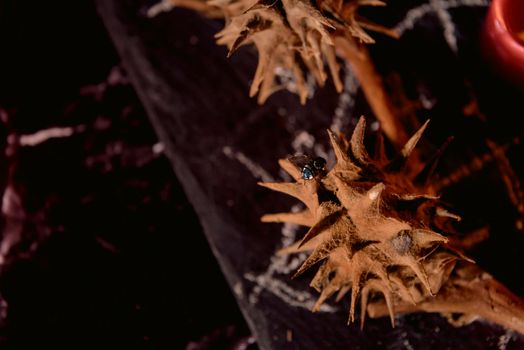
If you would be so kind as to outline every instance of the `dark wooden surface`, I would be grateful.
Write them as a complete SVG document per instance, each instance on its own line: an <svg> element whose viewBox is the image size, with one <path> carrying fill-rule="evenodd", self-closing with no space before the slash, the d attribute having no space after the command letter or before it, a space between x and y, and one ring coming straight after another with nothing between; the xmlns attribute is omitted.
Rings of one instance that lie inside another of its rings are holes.
<svg viewBox="0 0 524 350"><path fill-rule="evenodd" d="M0 1L0 37L3 53L0 57L0 191L3 201L0 220L0 349L70 348L77 349L119 348L132 349L199 349L228 350L247 340L250 334L227 283L210 249L199 222L180 185L134 90L92 1L86 0L75 1L61 0L45 3L10 1ZM172 255L172 247L180 242L180 238L172 233L181 227L185 229L184 248L198 252L199 272L207 277L204 281L190 269L177 270L177 277L192 288L183 289L173 282L173 267L186 263L185 255ZM184 332L174 332L173 314L177 316L176 325ZM208 288L213 285L213 298L208 298Z"/></svg>
<svg viewBox="0 0 524 350"><path fill-rule="evenodd" d="M438 315L420 314L397 317L397 328L391 329L388 319L368 320L363 332L355 325L346 326L348 304L329 305L326 311L314 314L308 310L316 295L307 285L307 276L293 282L283 271L292 260L275 258L274 253L282 244L281 225L260 223L259 218L263 213L287 210L294 202L257 186L255 182L270 177L281 179L276 160L300 150L321 152L328 149L325 129L331 126L338 107L345 114L342 131L349 131L359 113L369 112L359 91L351 92L351 78L346 76L346 87L351 103L345 107L331 85L318 90L306 106L300 106L297 98L285 92L277 93L262 107L247 97L249 82L255 70L256 54L246 47L227 60L225 48L215 45L213 36L223 25L218 21L206 19L191 11L180 9L149 19L145 14L150 2L137 0L99 0L98 8L142 102L145 107L187 196L198 214L210 245L250 327L255 333L260 349L370 349L374 348L405 349L451 348L456 349L481 349L510 346L524 347L524 338L502 328L481 321L462 328L454 328ZM476 137L487 130L474 120L449 124L454 118L463 118L461 111L466 96L462 70L474 51L468 43L460 47L467 54L453 56L443 39L424 40L424 35L443 29L434 16L429 16L418 28L424 33L419 37L409 30L395 51L390 40L371 53L382 57L381 70L407 71L413 90L422 82L426 82L427 92L436 98L431 108L435 119L429 138L437 144L451 133L459 136L458 148L474 139L471 130L478 130ZM185 265L173 267L173 281L181 288L193 288L184 279L177 279L177 270L188 269L199 275L199 262L184 248L184 228L172 233L181 236L171 253L189 256ZM469 33L478 29L486 7L474 6L469 9L458 9L458 16L473 15L474 20L465 21L464 32L457 36L460 46ZM306 132L324 149L313 150L306 142L293 148L292 141ZM415 1L393 10L391 21L400 20ZM402 50L415 43L421 46L420 56L402 56ZM493 138L504 139L506 130L494 123ZM462 159L454 157L456 164L472 154L470 148L462 151ZM521 284L506 277L511 287L520 290ZM213 285L209 285L208 298L213 298ZM510 253L500 259L513 259ZM493 270L503 270L494 264ZM440 56L428 57L442 51Z"/></svg>

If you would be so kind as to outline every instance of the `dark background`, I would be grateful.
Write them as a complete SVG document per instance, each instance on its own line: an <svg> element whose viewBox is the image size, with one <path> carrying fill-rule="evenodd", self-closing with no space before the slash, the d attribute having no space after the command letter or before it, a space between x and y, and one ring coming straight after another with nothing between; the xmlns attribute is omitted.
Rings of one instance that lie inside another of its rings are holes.
<svg viewBox="0 0 524 350"><path fill-rule="evenodd" d="M77 1L0 1L0 155L0 182L2 194L8 187L14 194L11 213L2 215L2 243L10 248L1 251L5 259L0 266L0 348L105 348L112 345L122 348L229 349L250 335L206 241L198 220L163 153L154 152L153 147L158 141L124 70L92 1ZM16 138L52 127L76 127L77 131L69 137L51 139L35 146L19 146ZM186 261L187 251L194 251L195 261Z"/></svg>

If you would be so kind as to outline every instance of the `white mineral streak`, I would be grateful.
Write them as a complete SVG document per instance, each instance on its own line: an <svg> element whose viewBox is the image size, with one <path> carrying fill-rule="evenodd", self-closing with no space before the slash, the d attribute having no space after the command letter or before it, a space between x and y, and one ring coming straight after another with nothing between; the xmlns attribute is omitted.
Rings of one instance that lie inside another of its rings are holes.
<svg viewBox="0 0 524 350"><path fill-rule="evenodd" d="M276 66L274 72L276 77L279 79L282 90L283 89L293 93L298 93L298 90L294 73L289 69L280 66ZM308 95L308 99L313 97L315 92L316 84L314 77L310 74L306 74L306 84Z"/></svg>
<svg viewBox="0 0 524 350"><path fill-rule="evenodd" d="M294 140L292 142L292 146L296 153L304 153L308 150L312 149L315 145L315 139L313 135L304 130L300 130L296 132Z"/></svg>
<svg viewBox="0 0 524 350"><path fill-rule="evenodd" d="M317 299L308 292L297 290L285 282L278 278L278 275L285 275L287 279L291 273L297 269L306 258L306 254L302 254L295 256L280 256L275 253L270 259L270 263L266 271L261 274L257 274L249 272L244 275L245 279L254 283L254 287L248 296L248 300L252 303L257 303L260 295L264 290L273 294L288 304L297 307L312 309ZM234 150L230 147L226 146L222 150L225 155L231 159L235 159L241 164L245 166L255 178L268 182L274 182L273 177L268 172L255 162L242 153ZM290 245L296 241L296 233L299 226L289 223L285 223L282 228L282 237L278 248L284 247ZM323 305L320 310L324 312L333 312L337 309L328 305ZM300 205L295 205L291 211L298 211L303 207ZM297 148L301 142L297 142Z"/></svg>
<svg viewBox="0 0 524 350"><path fill-rule="evenodd" d="M301 254L297 256L281 256L274 254L270 260L270 264L266 271L260 275L256 275L252 273L247 273L243 276L248 280L257 283L249 297L250 303L257 303L261 293L265 290L270 292L288 304L297 307L305 308L311 311L316 301L316 297L305 291L296 290L288 284L277 277L277 275L283 275L287 276L297 268L306 258L306 254ZM282 236L280 246L284 247L289 245L296 241L296 233L298 226L294 224L284 223L282 230ZM324 303L319 311L326 312L335 312L337 309ZM296 205L291 208L293 212L299 211L302 205Z"/></svg>
<svg viewBox="0 0 524 350"><path fill-rule="evenodd" d="M271 293L290 305L311 310L316 302L316 297L308 292L295 289L281 278L288 278L300 266L307 256L306 254L302 254L291 256L280 256L275 252L271 258L268 268L262 274L256 274L252 272L246 273L243 277L256 284L248 296L248 300L252 303L257 303L262 292L266 291ZM265 182L275 182L274 178L264 169L258 164L241 152L235 151L231 147L227 146L221 150L228 158L237 160L241 164L245 166L252 176ZM311 149L315 144L315 137L303 130L298 130L292 143L295 153L302 153L307 149ZM297 235L298 225L287 223L283 223L282 230L281 240L277 248L279 249L290 245L297 240ZM323 312L334 312L338 309L324 303L319 311ZM315 150L318 156L326 156L325 149ZM299 211L303 207L299 204L292 207L292 211Z"/></svg>
<svg viewBox="0 0 524 350"><path fill-rule="evenodd" d="M155 4L149 8L147 12L147 16L150 18L154 17L164 12L168 12L176 6L173 0L163 0Z"/></svg>
<svg viewBox="0 0 524 350"><path fill-rule="evenodd" d="M445 38L450 48L456 52L456 37L455 28L448 10L454 8L463 7L467 6L472 7L476 6L481 7L485 7L489 6L490 2L489 0L451 0L447 1L443 0L430 0L430 3L424 4L416 7L408 11L403 19L393 28L401 35L406 31L413 29L414 25L425 16L429 14L435 14L442 24Z"/></svg>
<svg viewBox="0 0 524 350"><path fill-rule="evenodd" d="M443 28L443 34L446 41L448 45L454 53L458 52L457 40L456 35L456 29L450 14L447 10L448 1L442 0L430 0L430 5L433 9Z"/></svg>
<svg viewBox="0 0 524 350"><path fill-rule="evenodd" d="M510 330L511 329L506 329L505 333L500 336L498 342L498 349L501 350L506 350L509 343L514 336L515 335L514 331Z"/></svg>
<svg viewBox="0 0 524 350"><path fill-rule="evenodd" d="M274 182L274 179L268 172L255 162L248 158L243 152L233 150L230 146L225 146L222 150L223 152L228 158L236 160L241 164L245 166L248 171L257 179L261 180L264 182Z"/></svg>
<svg viewBox="0 0 524 350"><path fill-rule="evenodd" d="M330 128L334 133L347 132L347 125L351 115L351 112L355 103L355 96L359 89L360 85L348 63L345 67L344 88L343 92L339 95L337 107L335 109Z"/></svg>
<svg viewBox="0 0 524 350"><path fill-rule="evenodd" d="M56 127L40 130L32 134L19 135L18 142L20 146L35 146L54 138L64 138L72 136L76 131L84 131L84 126L75 127Z"/></svg>
<svg viewBox="0 0 524 350"><path fill-rule="evenodd" d="M152 150L154 154L160 154L164 153L165 149L164 143L158 142L152 146Z"/></svg>
<svg viewBox="0 0 524 350"><path fill-rule="evenodd" d="M12 186L8 184L6 187L2 197L2 205L1 210L4 221L4 226L2 234L2 239L0 243L0 269L6 261L6 259L10 252L11 248L19 242L22 234L23 222L25 218L25 213L22 208L20 197Z"/></svg>

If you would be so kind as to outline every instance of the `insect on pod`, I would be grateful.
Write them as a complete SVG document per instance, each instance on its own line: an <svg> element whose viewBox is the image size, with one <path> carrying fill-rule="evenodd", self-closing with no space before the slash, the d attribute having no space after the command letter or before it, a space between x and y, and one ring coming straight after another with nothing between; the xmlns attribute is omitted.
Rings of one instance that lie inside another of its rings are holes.
<svg viewBox="0 0 524 350"><path fill-rule="evenodd" d="M291 162L301 169L301 178L305 180L310 180L320 176L324 176L326 173L326 160L321 157L317 157L313 158L309 156L305 155L295 155L297 156L290 157L289 160Z"/></svg>

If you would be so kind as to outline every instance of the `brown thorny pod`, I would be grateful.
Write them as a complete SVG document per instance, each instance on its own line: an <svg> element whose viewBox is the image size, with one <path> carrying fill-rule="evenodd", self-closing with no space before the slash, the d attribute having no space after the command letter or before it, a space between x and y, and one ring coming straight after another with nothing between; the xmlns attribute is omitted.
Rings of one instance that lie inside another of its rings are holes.
<svg viewBox="0 0 524 350"><path fill-rule="evenodd" d="M506 288L477 266L460 251L459 244L444 235L450 221L459 219L443 207L428 178L434 168L433 163L422 167L410 166L410 156L427 126L427 122L411 137L397 156L391 160L387 158L381 136L372 158L364 147L365 119L361 118L349 141L341 135L337 138L332 132L327 131L336 157L336 164L328 171L322 168L324 164L301 168L288 159L280 160L280 166L296 180L290 183L259 183L265 187L290 195L302 201L306 208L299 212L271 214L262 217L263 222L286 222L306 226L310 229L301 240L281 250L280 254L310 252L309 256L295 274L296 277L314 266L320 266L310 285L321 294L314 307L315 312L330 297L336 294L337 301L350 293L349 321L354 322L356 303L360 299L361 327L367 315L377 317L389 314L393 326L396 313L420 311L443 313L453 324L462 324L480 317L524 333L524 308L522 302ZM458 319L451 314L464 315Z"/></svg>
<svg viewBox="0 0 524 350"><path fill-rule="evenodd" d="M342 92L343 86L339 76L339 66L336 60L334 37L348 37L351 41L355 38L363 43L373 43L374 41L363 29L369 29L395 36L393 31L359 17L356 10L361 6L382 6L386 3L376 0L322 0L314 2L299 0L210 0L208 4L221 9L226 21L225 28L216 35L218 43L228 47L230 56L241 45L254 44L258 52L258 65L251 85L250 96L258 95L258 102L263 103L273 93L284 87L277 77L278 71L285 71L292 76L292 87L287 86L288 90L298 94L302 103L306 101L309 91L302 67L306 67L319 85L323 86L327 78L325 67L326 63L338 92Z"/></svg>

